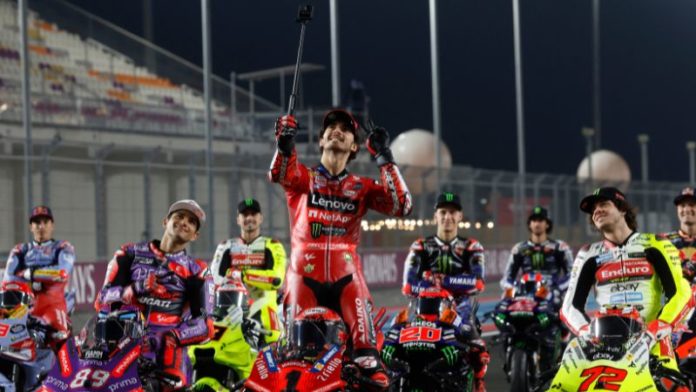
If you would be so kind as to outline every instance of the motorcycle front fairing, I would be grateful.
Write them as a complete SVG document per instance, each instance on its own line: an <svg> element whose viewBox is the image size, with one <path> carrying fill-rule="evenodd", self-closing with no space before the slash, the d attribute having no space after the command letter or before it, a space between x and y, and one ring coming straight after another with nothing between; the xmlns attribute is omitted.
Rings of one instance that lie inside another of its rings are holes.
<svg viewBox="0 0 696 392"><path fill-rule="evenodd" d="M297 391L297 392L330 391L341 391L345 389L346 383L342 378L342 374L344 347L332 345L323 352L316 361L311 361L300 359L280 360L273 346L268 346L261 350L255 361L253 370L245 385L246 391L264 392Z"/></svg>
<svg viewBox="0 0 696 392"><path fill-rule="evenodd" d="M559 369L551 384L549 391L583 391L606 390L630 392L639 391L657 391L650 369L650 339L647 335L643 335L626 350L624 355L617 359L608 354L604 358L600 355L592 359L586 356L585 343L581 343L578 338L573 339L568 345L563 355Z"/></svg>
<svg viewBox="0 0 696 392"><path fill-rule="evenodd" d="M67 340L63 347L58 352L56 364L50 372L38 392L47 392L51 391L62 392L69 389L73 392L99 392L142 391L142 386L138 371L138 360L141 355L141 342L128 338L123 340L114 352L106 353L95 350L88 350L81 356L73 338Z"/></svg>

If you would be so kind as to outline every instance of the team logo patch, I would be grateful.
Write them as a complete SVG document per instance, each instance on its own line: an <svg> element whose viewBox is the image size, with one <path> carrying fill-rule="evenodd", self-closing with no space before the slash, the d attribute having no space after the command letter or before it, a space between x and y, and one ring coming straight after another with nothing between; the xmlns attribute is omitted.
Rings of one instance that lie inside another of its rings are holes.
<svg viewBox="0 0 696 392"><path fill-rule="evenodd" d="M312 238L318 238L322 235L323 224L319 222L314 222L310 223L311 234Z"/></svg>
<svg viewBox="0 0 696 392"><path fill-rule="evenodd" d="M307 273L312 273L314 271L315 267L315 265L311 263L309 263L304 266L304 272Z"/></svg>
<svg viewBox="0 0 696 392"><path fill-rule="evenodd" d="M646 260L626 260L622 263L617 262L613 263L608 263L599 267L596 273L597 282L600 284L618 280L631 280L634 278L648 278L652 276L654 272L651 264Z"/></svg>

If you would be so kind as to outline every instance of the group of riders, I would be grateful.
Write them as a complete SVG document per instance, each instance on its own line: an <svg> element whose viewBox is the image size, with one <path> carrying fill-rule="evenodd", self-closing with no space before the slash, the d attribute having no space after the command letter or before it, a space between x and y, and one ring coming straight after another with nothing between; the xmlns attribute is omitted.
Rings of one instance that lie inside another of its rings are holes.
<svg viewBox="0 0 696 392"><path fill-rule="evenodd" d="M268 332L263 343L299 344L283 325L301 325L308 309L322 305L344 322L352 360L372 382L370 389L388 389L390 379L381 359L373 317L373 302L364 278L358 252L362 216L370 209L392 216L406 216L412 211L412 198L390 151L388 132L382 127L372 127L364 131L351 113L336 108L325 115L319 137L320 163L310 168L299 162L294 142L299 123L289 114L276 121L276 149L268 178L284 188L290 217L291 249L289 264L282 243L261 233L263 214L258 200L245 199L236 207L241 236L220 243L210 264L193 258L186 250L189 243L197 239L207 215L194 200L179 200L170 206L162 222L163 232L161 239L121 245L109 263L104 284L96 299L95 309L107 313L126 303L140 307L143 312L149 345L163 371L181 379L179 387L188 385L185 347L207 341L214 332L211 315L215 290L229 277L241 278L253 301L263 301L263 308L253 317ZM534 207L527 220L530 238L513 246L500 286L506 296L524 273L539 272L550 289L546 292L568 333L589 338L589 318L584 307L591 289L598 304L638 303L647 333L654 339L652 354L663 359L663 365L678 371L674 356L672 331L686 330L681 339L691 338L696 332L696 317L691 317L695 301L691 286L696 276L696 196L691 188L684 189L674 200L681 225L678 231L659 235L638 232L634 209L619 189L603 187L581 200L580 207L602 239L579 250L575 258L567 243L550 237L554 223L545 207ZM438 196L434 209L437 234L414 241L405 262L402 291L408 298L447 297L449 306L435 309L412 307L411 317L425 316L429 312L453 325L463 339L476 342L467 354L474 371L475 391L485 391L484 378L490 358L476 315L475 296L485 291L485 249L476 239L459 236L458 229L463 218L461 201L456 194L446 192ZM7 262L2 282L23 282L34 297L32 313L54 331L46 339L56 350L70 335L71 327L64 295L76 255L70 242L53 239L54 217L48 206L34 207L29 218L33 241L15 246ZM346 166L356 155L364 144L379 168L380 178L376 180L349 173Z"/></svg>

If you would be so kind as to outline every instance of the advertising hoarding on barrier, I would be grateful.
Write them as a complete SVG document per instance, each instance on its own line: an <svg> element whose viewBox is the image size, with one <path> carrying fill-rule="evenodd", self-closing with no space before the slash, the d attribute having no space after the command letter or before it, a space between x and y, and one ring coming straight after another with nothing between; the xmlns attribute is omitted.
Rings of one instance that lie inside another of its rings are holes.
<svg viewBox="0 0 696 392"><path fill-rule="evenodd" d="M361 258L365 280L370 288L396 288L401 286L404 263L408 252L397 250L395 251L369 251L361 253ZM88 310L92 307L98 292L103 284L107 267L107 261L97 261L95 262L78 262L74 266L70 284L76 293L76 302L77 310ZM486 283L495 284L502 276L510 251L509 249L498 248L486 250ZM2 276L2 269L0 269L0 276Z"/></svg>
<svg viewBox="0 0 696 392"><path fill-rule="evenodd" d="M398 287L402 284L402 278L405 260L409 252L401 251L368 251L361 254L362 263L365 279L369 287L379 288ZM495 283L500 280L504 272L507 261L510 254L510 249L497 248L485 250L486 261L485 268L485 279L488 284Z"/></svg>

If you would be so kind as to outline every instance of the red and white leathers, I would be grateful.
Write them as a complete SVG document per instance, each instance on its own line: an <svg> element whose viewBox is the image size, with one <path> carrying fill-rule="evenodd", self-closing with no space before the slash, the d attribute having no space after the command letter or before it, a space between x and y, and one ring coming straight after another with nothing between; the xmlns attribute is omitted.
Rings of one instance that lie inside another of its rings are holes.
<svg viewBox="0 0 696 392"><path fill-rule="evenodd" d="M318 306L325 306L337 311L348 326L355 350L354 357L376 352L376 337L370 312L371 298L364 279L357 249L359 243L361 219L369 208L391 216L406 216L412 209L411 196L397 166L391 162L380 166L381 182L351 174L345 170L334 177L321 165L309 169L297 161L297 155L294 149L288 157L277 151L272 162L269 174L271 181L281 184L286 192L292 234L291 243L291 258L286 277L286 288L284 300L288 322L303 309Z"/></svg>
<svg viewBox="0 0 696 392"><path fill-rule="evenodd" d="M29 285L33 290L35 297L34 305L31 311L31 315L53 328L56 332L48 336L48 341L54 349L70 335L70 321L68 317L65 293L75 259L75 249L68 241L51 239L40 243L36 241L16 245L10 253L6 265L3 281L23 282Z"/></svg>

